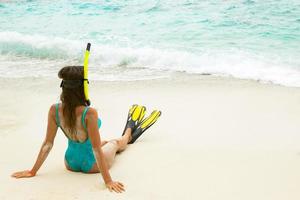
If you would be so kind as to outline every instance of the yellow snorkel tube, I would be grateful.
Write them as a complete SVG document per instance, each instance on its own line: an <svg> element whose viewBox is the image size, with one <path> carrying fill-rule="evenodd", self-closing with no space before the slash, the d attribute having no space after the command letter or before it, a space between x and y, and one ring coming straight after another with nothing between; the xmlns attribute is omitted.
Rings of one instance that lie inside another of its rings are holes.
<svg viewBox="0 0 300 200"><path fill-rule="evenodd" d="M91 44L89 43L88 42L87 47L85 52L84 61L83 71L84 73L84 78L83 82L84 90L85 99L88 106L91 104L89 97L88 88L89 81L88 80L88 62L90 51Z"/></svg>

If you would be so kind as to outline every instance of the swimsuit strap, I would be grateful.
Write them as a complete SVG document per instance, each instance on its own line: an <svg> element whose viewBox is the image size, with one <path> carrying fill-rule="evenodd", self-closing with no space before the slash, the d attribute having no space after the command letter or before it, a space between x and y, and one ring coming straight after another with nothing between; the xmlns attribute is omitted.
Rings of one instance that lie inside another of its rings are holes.
<svg viewBox="0 0 300 200"><path fill-rule="evenodd" d="M88 111L89 107L85 107L85 108L82 115L81 121L83 126L86 131L87 131L87 127L85 122L85 118Z"/></svg>
<svg viewBox="0 0 300 200"><path fill-rule="evenodd" d="M86 131L87 131L87 127L85 123L85 119L87 112L89 108L90 107L85 107L85 108L82 115L81 121L83 126ZM57 126L61 128L60 124L59 115L59 103L58 103L54 106L56 107L56 111L55 116L56 114L55 118Z"/></svg>
<svg viewBox="0 0 300 200"><path fill-rule="evenodd" d="M59 113L59 103L58 103L55 105L56 109L56 114L55 118L57 126L60 127L62 126L60 126Z"/></svg>

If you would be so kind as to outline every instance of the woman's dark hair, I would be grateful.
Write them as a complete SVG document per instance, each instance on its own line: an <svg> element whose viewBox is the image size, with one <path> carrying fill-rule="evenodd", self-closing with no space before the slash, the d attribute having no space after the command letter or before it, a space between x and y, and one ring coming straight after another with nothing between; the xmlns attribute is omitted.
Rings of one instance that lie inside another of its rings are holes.
<svg viewBox="0 0 300 200"><path fill-rule="evenodd" d="M62 79L63 79L61 86L62 88L62 92L60 96L60 99L62 102L63 113L65 125L67 129L71 134L75 133L76 127L76 115L75 110L77 106L86 106L86 102L84 93L83 80L83 66L66 66L61 69L58 73L58 77ZM71 83L71 85L75 82L74 87L70 86ZM76 84L77 81L77 83L82 83L80 84Z"/></svg>

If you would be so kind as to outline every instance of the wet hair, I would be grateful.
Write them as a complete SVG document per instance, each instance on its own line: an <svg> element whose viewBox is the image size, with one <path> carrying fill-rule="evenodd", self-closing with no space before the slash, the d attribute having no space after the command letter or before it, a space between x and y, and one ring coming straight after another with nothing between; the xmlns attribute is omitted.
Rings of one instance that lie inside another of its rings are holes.
<svg viewBox="0 0 300 200"><path fill-rule="evenodd" d="M83 66L66 66L61 69L58 73L58 77L62 79L63 79L61 84L62 92L60 96L60 100L62 101L63 115L66 128L71 134L75 134L76 130L76 115L75 110L77 106L87 106L84 93L83 80Z"/></svg>

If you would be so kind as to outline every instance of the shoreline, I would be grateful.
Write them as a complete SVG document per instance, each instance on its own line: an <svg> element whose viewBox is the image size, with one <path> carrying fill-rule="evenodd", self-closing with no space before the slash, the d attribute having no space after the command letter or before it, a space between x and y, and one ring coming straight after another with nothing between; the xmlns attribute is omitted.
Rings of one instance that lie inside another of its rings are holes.
<svg viewBox="0 0 300 200"><path fill-rule="evenodd" d="M287 88L300 89L300 86L292 86L284 85L279 83L275 83L271 81L258 80L247 78L240 78L228 75L205 74L207 73L199 74L193 74L185 72L172 72L169 76L145 79L129 80L102 80L90 79L90 85L94 83L115 84L129 84L146 82L146 83L150 82L154 83L159 82L167 82L178 83L188 81L218 81L248 83L263 85L269 86L282 87ZM26 81L37 81L42 83L49 81L54 83L61 80L56 76L54 77L0 77L0 82L5 81L19 82Z"/></svg>

